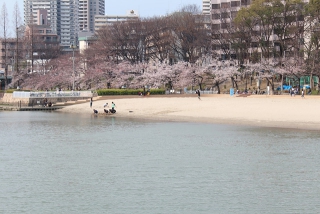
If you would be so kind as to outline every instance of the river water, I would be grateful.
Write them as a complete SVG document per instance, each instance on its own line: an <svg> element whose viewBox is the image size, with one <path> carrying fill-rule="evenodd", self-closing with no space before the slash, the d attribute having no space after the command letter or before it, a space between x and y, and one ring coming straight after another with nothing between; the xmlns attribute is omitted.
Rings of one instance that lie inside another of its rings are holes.
<svg viewBox="0 0 320 214"><path fill-rule="evenodd" d="M83 213L142 214L161 213L165 214L260 213L320 213L320 164L319 145L320 133L315 131L280 129L214 124L167 122L157 122L130 120L120 118L69 114L53 112L0 112L1 137L0 144L0 213L28 213L33 214L56 213L76 214Z"/></svg>

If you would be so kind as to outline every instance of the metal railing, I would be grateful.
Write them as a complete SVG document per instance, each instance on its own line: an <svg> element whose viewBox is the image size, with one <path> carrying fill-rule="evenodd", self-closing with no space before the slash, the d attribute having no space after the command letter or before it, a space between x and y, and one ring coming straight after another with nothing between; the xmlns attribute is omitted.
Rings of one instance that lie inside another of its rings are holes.
<svg viewBox="0 0 320 214"><path fill-rule="evenodd" d="M71 97L92 97L93 95L94 94L90 91L55 91L37 92L32 92L14 91L13 94L13 98L52 98Z"/></svg>
<svg viewBox="0 0 320 214"><path fill-rule="evenodd" d="M195 94L196 90L166 90L165 94L184 94L182 93L187 94ZM207 90L201 90L200 93L203 94L217 94L218 92L219 91Z"/></svg>
<svg viewBox="0 0 320 214"><path fill-rule="evenodd" d="M218 92L219 91L207 90L200 90L200 93L203 94L217 94ZM188 90L184 92L187 94L194 94L197 92L194 90Z"/></svg>

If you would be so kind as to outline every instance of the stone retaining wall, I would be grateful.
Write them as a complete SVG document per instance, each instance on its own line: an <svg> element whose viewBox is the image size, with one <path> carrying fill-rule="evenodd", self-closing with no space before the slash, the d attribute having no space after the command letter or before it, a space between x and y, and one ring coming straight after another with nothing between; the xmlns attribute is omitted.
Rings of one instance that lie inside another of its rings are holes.
<svg viewBox="0 0 320 214"><path fill-rule="evenodd" d="M5 103L11 104L12 105L16 105L18 106L21 100L21 106L28 106L29 104L29 98L21 98L19 99L13 98L13 94L11 93L4 93L3 97L0 100L0 102Z"/></svg>

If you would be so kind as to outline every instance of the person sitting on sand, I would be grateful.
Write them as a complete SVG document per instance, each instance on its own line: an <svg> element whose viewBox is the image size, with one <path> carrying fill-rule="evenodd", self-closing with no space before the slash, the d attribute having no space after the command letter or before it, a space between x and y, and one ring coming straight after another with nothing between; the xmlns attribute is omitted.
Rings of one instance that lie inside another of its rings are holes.
<svg viewBox="0 0 320 214"><path fill-rule="evenodd" d="M93 109L94 114L98 114L98 111L95 109Z"/></svg>
<svg viewBox="0 0 320 214"><path fill-rule="evenodd" d="M105 103L103 107L105 108L108 107L108 103Z"/></svg>
<svg viewBox="0 0 320 214"><path fill-rule="evenodd" d="M104 110L104 111L107 115L109 112L109 111L105 109Z"/></svg>

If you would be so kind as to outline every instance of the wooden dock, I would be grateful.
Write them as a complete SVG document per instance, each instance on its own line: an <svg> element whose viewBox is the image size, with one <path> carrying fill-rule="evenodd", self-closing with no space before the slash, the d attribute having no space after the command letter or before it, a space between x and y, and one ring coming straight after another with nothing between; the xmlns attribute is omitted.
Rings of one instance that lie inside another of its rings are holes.
<svg viewBox="0 0 320 214"><path fill-rule="evenodd" d="M15 106L0 106L0 112L1 110L6 111L55 111L55 110L63 108L63 106L59 106L45 107L38 106L28 107L20 107L22 108Z"/></svg>
<svg viewBox="0 0 320 214"><path fill-rule="evenodd" d="M51 107L25 107L17 108L17 111L53 111L59 109L63 108L61 107L63 106L53 106Z"/></svg>

